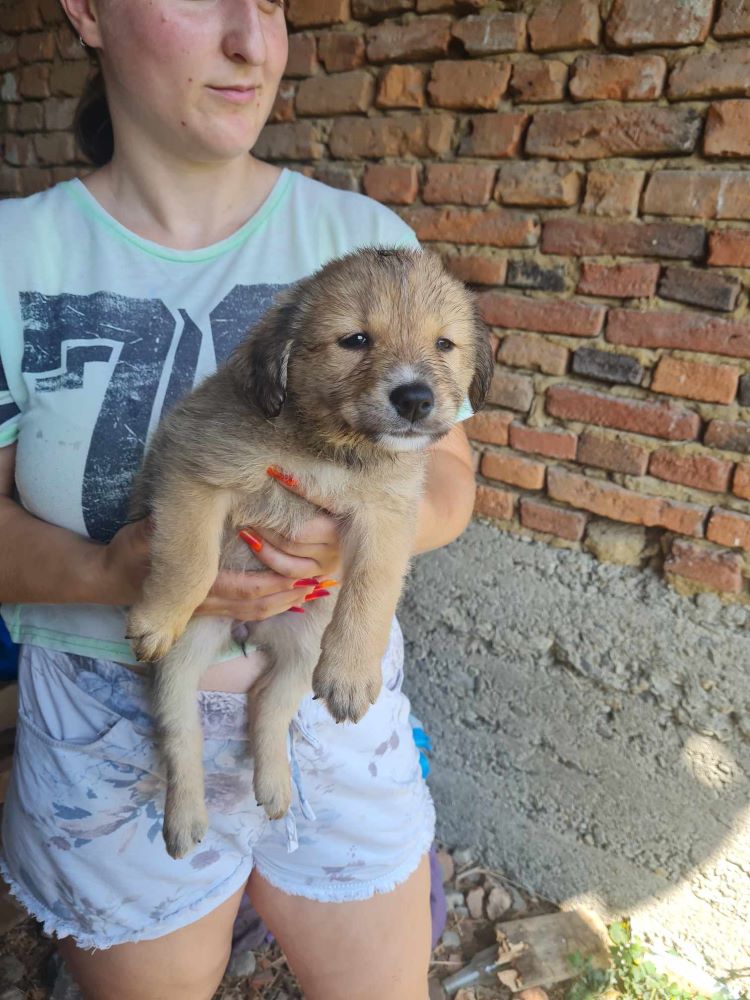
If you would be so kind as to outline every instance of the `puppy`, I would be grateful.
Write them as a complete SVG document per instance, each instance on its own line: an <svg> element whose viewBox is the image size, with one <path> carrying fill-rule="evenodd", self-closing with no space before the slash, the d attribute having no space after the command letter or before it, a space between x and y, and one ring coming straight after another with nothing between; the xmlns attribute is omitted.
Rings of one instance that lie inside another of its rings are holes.
<svg viewBox="0 0 750 1000"><path fill-rule="evenodd" d="M464 286L445 272L437 256L413 250L365 249L328 263L322 270L284 291L267 314L219 370L173 408L157 429L136 483L131 516L152 516L151 567L140 601L130 610L127 632L138 660L157 662L153 676L153 706L167 774L164 837L169 855L181 858L199 843L207 828L196 692L201 675L228 644L233 623L228 617L191 617L221 570L263 569L237 535L241 528L272 529L293 540L317 508L278 485L265 471L274 464L297 479L303 491L322 498L339 523L343 549L342 587L336 596L307 604L304 615L287 613L247 625L253 641L266 653L267 669L251 691L250 714L255 796L271 818L282 817L291 804L291 780L287 754L287 728L310 687L338 721L358 721L377 698L381 684L381 661L412 549L427 448L450 430L467 395L475 411L481 406L492 378L493 363L487 333Z"/></svg>

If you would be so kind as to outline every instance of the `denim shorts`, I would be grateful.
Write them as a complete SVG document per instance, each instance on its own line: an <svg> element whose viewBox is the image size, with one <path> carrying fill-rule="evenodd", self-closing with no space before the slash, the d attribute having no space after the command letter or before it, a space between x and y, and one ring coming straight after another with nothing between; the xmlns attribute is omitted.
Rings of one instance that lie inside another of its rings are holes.
<svg viewBox="0 0 750 1000"><path fill-rule="evenodd" d="M28 645L22 648L19 666L19 712L15 760L3 815L1 871L15 896L53 935L72 936L80 947L102 949L121 943L157 938L199 919L222 903L246 882L253 868L282 891L320 901L358 901L392 889L414 872L434 836L434 811L411 732L409 699L402 693L403 641L395 621L382 667L384 684L379 698L359 723L336 725L321 702L306 696L290 728L288 744L294 787L293 807L284 819L270 822L255 801L246 729L246 695L203 691L197 694L204 735L204 762L210 827L202 843L188 857L176 861L167 854L161 834L165 787L163 770L155 748L146 680L119 664Z"/></svg>

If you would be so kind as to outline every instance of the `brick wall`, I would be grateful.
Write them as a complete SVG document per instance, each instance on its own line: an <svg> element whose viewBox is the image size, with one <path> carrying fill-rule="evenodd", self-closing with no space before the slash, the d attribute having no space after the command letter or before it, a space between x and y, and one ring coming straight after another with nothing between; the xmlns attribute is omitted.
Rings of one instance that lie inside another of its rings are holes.
<svg viewBox="0 0 750 1000"><path fill-rule="evenodd" d="M289 0L290 58L272 120L259 141L257 153L338 186L360 190L394 207L455 273L479 289L482 312L497 341L497 367L488 408L470 422L479 476L478 510L512 530L608 555L625 540L625 559L656 562L680 590L713 589L735 599L750 600L750 326L747 283L750 264L750 178L744 169L750 154L750 0L520 0L514 3L449 0ZM0 177L2 194L27 193L78 170L68 128L87 65L72 35L61 26L56 0L0 0L0 92L7 131ZM605 529L620 524L614 543Z"/></svg>

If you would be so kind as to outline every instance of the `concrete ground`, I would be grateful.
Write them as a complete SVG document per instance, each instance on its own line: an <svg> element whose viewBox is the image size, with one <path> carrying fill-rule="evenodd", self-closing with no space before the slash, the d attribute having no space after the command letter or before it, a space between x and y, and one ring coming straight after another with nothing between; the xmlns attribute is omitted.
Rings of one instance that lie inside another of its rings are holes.
<svg viewBox="0 0 750 1000"><path fill-rule="evenodd" d="M691 599L675 594L654 572L597 562L592 556L506 535L490 524L475 521L457 543L415 561L399 614L407 642L407 691L434 744L431 785L438 809L441 840L476 847L485 865L501 869L533 891L562 904L591 905L605 918L630 915L636 931L666 948L675 947L691 960L746 992L750 985L750 612L706 594Z"/></svg>

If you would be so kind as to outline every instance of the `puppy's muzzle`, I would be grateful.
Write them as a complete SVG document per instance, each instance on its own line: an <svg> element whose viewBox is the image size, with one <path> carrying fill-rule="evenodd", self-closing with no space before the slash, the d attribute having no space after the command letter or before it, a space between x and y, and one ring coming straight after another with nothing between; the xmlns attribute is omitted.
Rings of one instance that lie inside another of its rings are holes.
<svg viewBox="0 0 750 1000"><path fill-rule="evenodd" d="M421 382L413 382L399 386L392 390L389 397L399 416L409 421L413 424L427 417L434 408L434 395L429 386Z"/></svg>

